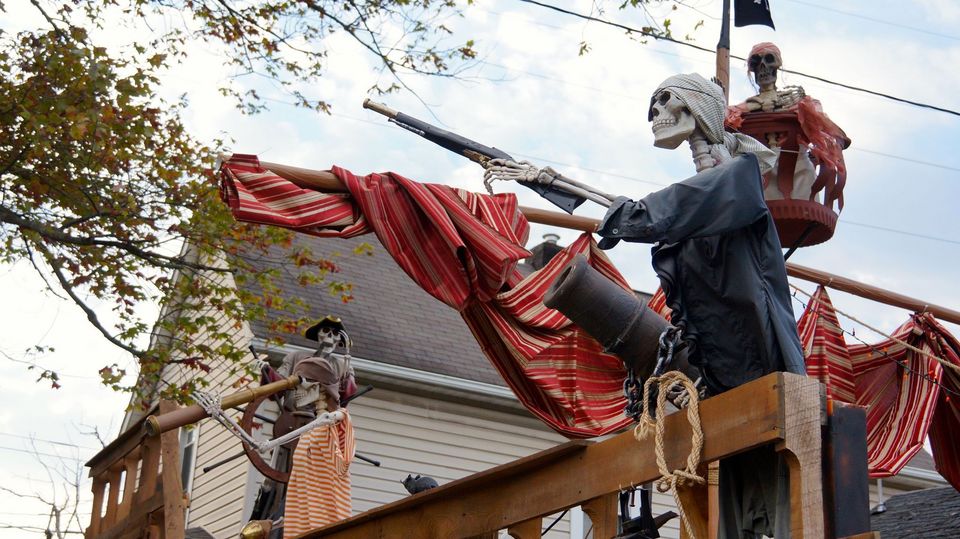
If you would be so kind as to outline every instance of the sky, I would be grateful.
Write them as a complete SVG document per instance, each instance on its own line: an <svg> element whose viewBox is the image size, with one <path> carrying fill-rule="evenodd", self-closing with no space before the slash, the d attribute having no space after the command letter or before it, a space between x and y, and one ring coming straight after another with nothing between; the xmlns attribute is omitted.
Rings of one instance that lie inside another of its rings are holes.
<svg viewBox="0 0 960 539"><path fill-rule="evenodd" d="M613 193L637 198L694 173L687 147L672 151L655 148L645 112L652 90L665 78L676 73L713 74L714 55L668 43L636 41L621 31L512 0L479 0L461 17L448 20L458 40L474 39L480 56L458 79L406 76L404 81L417 92L373 98L404 112ZM919 108L793 75L781 76L780 84L802 85L854 141L845 155L848 171L844 208L833 240L797 252L790 260L954 309L960 309L956 267L960 259L960 157L956 151L960 117ZM482 170L476 165L386 122L385 118L360 107L375 82L389 82L366 53L346 35L335 34L326 41L331 53L323 79L300 90L332 103L332 115L319 115L281 103L289 98L274 87L243 77L232 82L240 88L255 87L271 100L269 112L243 117L215 88L233 74L211 46L191 45L189 61L171 71L162 89L169 96L188 95L187 123L201 140L229 135L233 152L257 154L261 159L320 170L337 164L357 173L392 171L422 182L436 182L481 191ZM96 370L114 362L136 371L131 358L102 340L73 305L43 291L43 283L28 264L0 266L0 293L7 308L0 310L0 350L15 356L36 343L57 348L36 362L64 373L61 390L52 390L23 365L0 358L0 388L7 403L0 412L0 485L45 494L49 478L29 448L73 462L84 461L96 452L97 440L82 433L95 427L108 441L117 435L127 398L99 385ZM948 0L880 1L770 0L777 31L758 26L732 29L732 54L746 56L754 42L773 41L781 48L786 69L960 111L960 72L950 67L960 65L960 4ZM720 0L690 0L672 11L669 4L651 10L670 18L679 38L702 19L705 23L692 34L693 43L713 49L719 32ZM908 318L908 312L832 291L837 308L889 333ZM621 244L608 253L635 289L651 291L657 287L647 246ZM43 506L0 492L0 523L35 521ZM11 1L0 18L0 27L8 31L39 24L27 1ZM741 61L731 60L731 102L754 94ZM636 27L647 23L638 11L611 8L598 16ZM550 204L516 185L496 185L497 190L516 192L523 205L550 208ZM548 232L557 232L565 245L578 233L532 225L532 242ZM138 29L109 26L103 40L121 42ZM590 1L555 2L579 13L590 13ZM587 202L577 214L600 218L603 209ZM871 342L881 338L858 326L857 335ZM142 317L155 319L156 306L144 305ZM590 44L590 53L577 55L582 41ZM792 282L812 293L812 283ZM0 538L24 535L0 530ZM847 329L856 325L841 317Z"/></svg>

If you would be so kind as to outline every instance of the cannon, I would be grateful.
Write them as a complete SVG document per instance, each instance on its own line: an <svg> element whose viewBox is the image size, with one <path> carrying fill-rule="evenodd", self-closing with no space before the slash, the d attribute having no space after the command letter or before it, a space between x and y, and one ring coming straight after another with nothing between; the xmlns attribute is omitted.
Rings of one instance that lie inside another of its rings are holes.
<svg viewBox="0 0 960 539"><path fill-rule="evenodd" d="M626 368L642 381L653 373L657 363L660 337L670 326L669 322L651 309L634 294L608 279L590 265L584 256L578 255L558 276L544 297L544 305L560 312L598 341L606 352L616 355L624 362ZM679 370L695 381L700 375L687 360L685 351L681 347L676 350L671 364L665 366L666 370Z"/></svg>

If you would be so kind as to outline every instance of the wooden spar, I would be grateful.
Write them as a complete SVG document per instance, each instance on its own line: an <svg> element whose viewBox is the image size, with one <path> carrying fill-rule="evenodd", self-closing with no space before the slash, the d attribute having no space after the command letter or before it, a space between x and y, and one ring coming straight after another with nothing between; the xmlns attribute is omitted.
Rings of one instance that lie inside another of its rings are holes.
<svg viewBox="0 0 960 539"><path fill-rule="evenodd" d="M157 415L152 415L146 418L144 425L146 434L150 436L155 436L173 429L194 423L208 416L206 412L198 405L194 404ZM246 404L261 396L270 395L296 387L300 382L300 378L297 374L287 378L258 387L243 389L224 397L221 402L221 408L225 410Z"/></svg>
<svg viewBox="0 0 960 539"><path fill-rule="evenodd" d="M721 32L716 51L716 77L721 83L724 93L726 104L729 104L729 78L730 64L729 60L730 48L730 0L723 0L723 10L721 28Z"/></svg>
<svg viewBox="0 0 960 539"><path fill-rule="evenodd" d="M824 271L797 265L792 263L787 263L787 272L792 277L808 281L877 302L917 312L929 312L940 320L960 324L960 311L955 310L860 282ZM261 162L261 166L286 179L302 187L315 189L328 192L346 192L346 188L332 172L312 170L274 163ZM520 208L529 222L594 233L601 221L595 219L535 208L521 206Z"/></svg>

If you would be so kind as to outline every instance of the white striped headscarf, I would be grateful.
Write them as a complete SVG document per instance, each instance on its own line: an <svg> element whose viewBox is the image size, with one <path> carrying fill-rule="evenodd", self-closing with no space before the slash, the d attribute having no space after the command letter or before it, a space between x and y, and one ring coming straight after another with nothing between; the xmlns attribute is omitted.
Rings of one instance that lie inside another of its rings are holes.
<svg viewBox="0 0 960 539"><path fill-rule="evenodd" d="M776 154L756 139L741 133L729 133L724 130L724 120L726 112L725 98L722 89L716 84L695 73L674 75L663 81L656 89L651 100L651 112L653 103L660 92L666 90L677 96L692 113L698 126L704 134L710 144L710 154L718 164L732 157L746 153L753 153L757 155L762 174L774 168L777 158Z"/></svg>

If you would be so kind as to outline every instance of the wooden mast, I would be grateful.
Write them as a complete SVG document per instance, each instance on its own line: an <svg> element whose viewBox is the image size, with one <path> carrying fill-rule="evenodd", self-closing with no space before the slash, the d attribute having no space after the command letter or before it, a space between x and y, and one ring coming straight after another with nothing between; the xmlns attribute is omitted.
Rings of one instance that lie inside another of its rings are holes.
<svg viewBox="0 0 960 539"><path fill-rule="evenodd" d="M723 88L725 100L725 104L729 105L729 79L730 65L729 61L730 47L730 0L723 0L723 10L721 28L721 32L716 51L716 78L720 81Z"/></svg>

